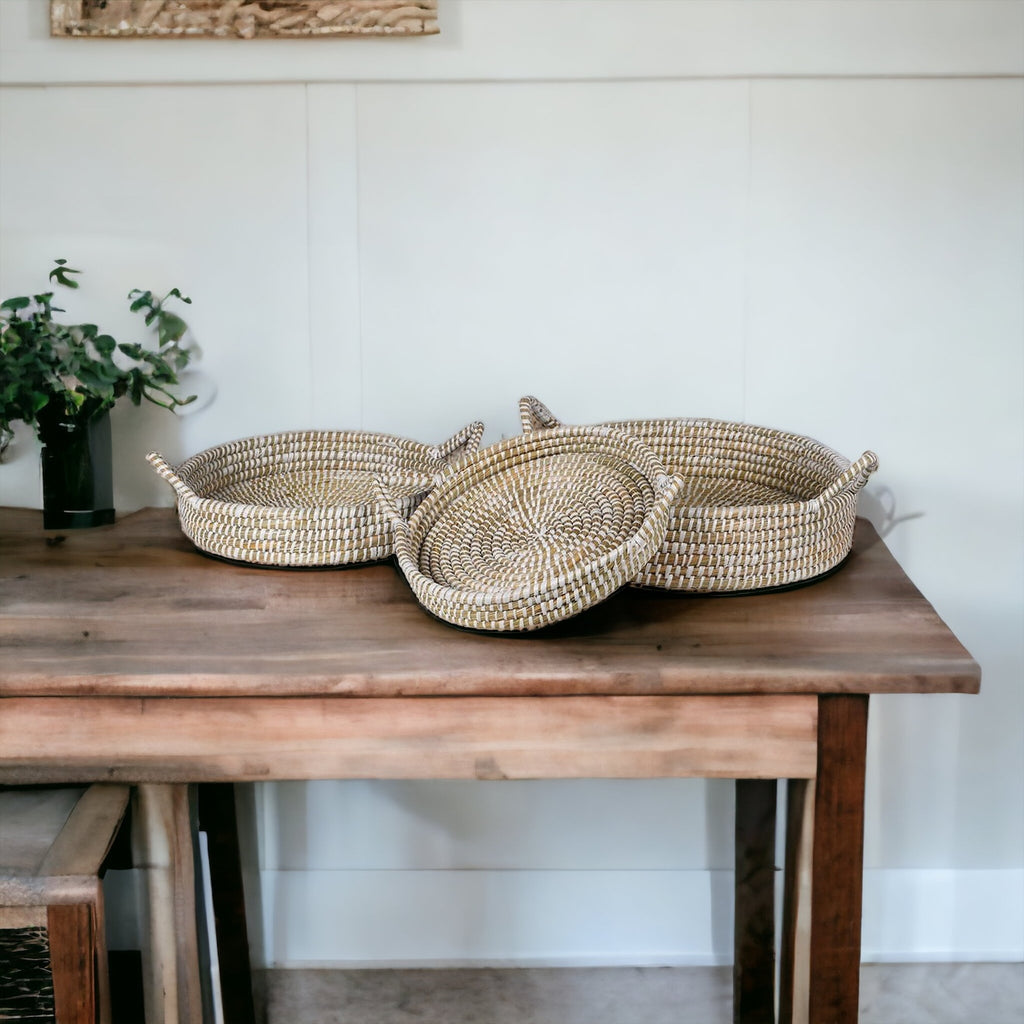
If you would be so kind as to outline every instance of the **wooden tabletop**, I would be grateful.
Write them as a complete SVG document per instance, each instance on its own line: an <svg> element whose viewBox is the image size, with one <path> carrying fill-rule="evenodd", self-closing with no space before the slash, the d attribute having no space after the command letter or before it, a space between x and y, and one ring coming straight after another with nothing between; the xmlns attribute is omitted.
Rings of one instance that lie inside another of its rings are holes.
<svg viewBox="0 0 1024 1024"><path fill-rule="evenodd" d="M40 511L0 508L0 696L279 696L292 695L415 696L438 695L519 696L945 692L978 692L981 670L901 569L869 523L858 519L853 552L841 568L829 577L789 591L737 596L696 596L627 588L602 605L562 624L525 636L474 635L434 620L418 605L398 571L390 563L323 571L277 570L234 565L205 557L181 534L174 510L160 508L123 515L114 526L58 533L43 531Z"/></svg>

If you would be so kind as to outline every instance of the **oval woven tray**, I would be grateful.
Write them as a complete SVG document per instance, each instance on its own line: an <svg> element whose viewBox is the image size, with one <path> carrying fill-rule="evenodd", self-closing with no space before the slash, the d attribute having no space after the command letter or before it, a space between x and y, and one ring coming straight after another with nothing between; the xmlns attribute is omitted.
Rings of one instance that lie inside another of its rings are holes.
<svg viewBox="0 0 1024 1024"><path fill-rule="evenodd" d="M812 438L764 427L707 419L654 419L622 421L606 424L641 440L683 484L671 513L664 543L632 581L639 585L694 592L735 592L787 586L823 575L839 564L851 550L858 492L877 467L877 457L869 450L853 463ZM520 416L525 434L559 427L559 421L540 400L528 395L520 400Z"/></svg>
<svg viewBox="0 0 1024 1024"><path fill-rule="evenodd" d="M483 423L473 422L441 445L433 446L386 434L350 431L306 431L257 436L216 446L194 455L174 470L158 453L149 453L148 462L175 489L181 529L199 549L223 558L271 567L335 566L383 559L393 554L392 517L394 507L407 517L434 485L440 475L451 470L461 457L477 450L483 433ZM383 477L395 499L387 511L380 505L374 479Z"/></svg>
<svg viewBox="0 0 1024 1024"><path fill-rule="evenodd" d="M670 508L681 483L668 475L645 445L615 430L569 427L504 440L466 459L456 471L441 481L406 522L396 503L392 503L396 561L422 606L440 619L465 628L500 632L533 630L566 619L603 600L633 578L663 542ZM388 485L382 481L382 495L389 500Z"/></svg>

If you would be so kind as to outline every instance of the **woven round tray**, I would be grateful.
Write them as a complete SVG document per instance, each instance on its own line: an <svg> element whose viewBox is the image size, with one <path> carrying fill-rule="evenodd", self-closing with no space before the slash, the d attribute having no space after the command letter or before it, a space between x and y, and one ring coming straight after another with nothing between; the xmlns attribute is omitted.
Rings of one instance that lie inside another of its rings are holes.
<svg viewBox="0 0 1024 1024"><path fill-rule="evenodd" d="M568 427L504 440L466 459L454 473L442 480L406 522L397 503L391 503L387 481L381 481L381 493L392 509L396 560L417 598L429 612L452 624L470 629L503 632L532 630L566 619L601 601L632 579L663 542L670 508L680 485L640 441L606 428Z"/></svg>
<svg viewBox="0 0 1024 1024"><path fill-rule="evenodd" d="M735 592L787 586L823 575L838 565L851 549L858 493L877 466L877 457L869 450L853 463L812 438L759 426L706 419L655 419L623 421L606 424L641 440L682 483L663 544L632 582L672 590L702 592ZM525 435L558 427L560 422L540 400L528 395L520 400L520 415Z"/></svg>
<svg viewBox="0 0 1024 1024"><path fill-rule="evenodd" d="M182 530L199 549L223 558L271 567L335 566L383 559L393 554L392 519L395 509L407 517L431 489L438 478L479 446L484 424L473 422L441 445L432 446L386 434L349 431L306 431L257 436L216 446L192 456L175 470L156 452L146 458L175 491ZM385 479L393 500L386 511L378 501L375 478Z"/></svg>

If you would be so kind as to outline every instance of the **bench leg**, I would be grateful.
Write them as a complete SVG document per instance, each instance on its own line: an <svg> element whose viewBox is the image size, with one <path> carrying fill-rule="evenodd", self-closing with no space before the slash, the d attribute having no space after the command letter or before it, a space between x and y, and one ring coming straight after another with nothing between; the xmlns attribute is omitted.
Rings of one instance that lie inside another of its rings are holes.
<svg viewBox="0 0 1024 1024"><path fill-rule="evenodd" d="M95 958L96 940L92 907L86 903L50 905L47 909L47 929L49 942L55 1018L63 1024L94 1024L96 1017L96 965Z"/></svg>
<svg viewBox="0 0 1024 1024"><path fill-rule="evenodd" d="M189 787L181 784L141 784L135 790L133 810L133 861L144 875L146 888L143 936L143 991L147 1024L196 1024L203 1020L197 930L191 808Z"/></svg>
<svg viewBox="0 0 1024 1024"><path fill-rule="evenodd" d="M112 999L110 981L109 959L106 938L106 924L104 895L101 882L97 887L98 892L92 920L96 942L96 996L98 1007L96 1018L99 1024L111 1024L112 1012Z"/></svg>

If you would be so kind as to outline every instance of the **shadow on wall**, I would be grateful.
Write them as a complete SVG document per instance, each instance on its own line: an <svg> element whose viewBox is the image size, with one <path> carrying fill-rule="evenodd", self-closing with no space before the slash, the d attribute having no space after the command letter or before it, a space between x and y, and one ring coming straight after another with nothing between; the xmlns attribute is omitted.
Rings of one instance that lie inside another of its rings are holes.
<svg viewBox="0 0 1024 1024"><path fill-rule="evenodd" d="M899 525L911 520L921 518L926 514L922 511L899 514L897 509L896 496L892 489L886 486L880 486L862 490L858 499L858 515L870 520L879 534L884 539Z"/></svg>

